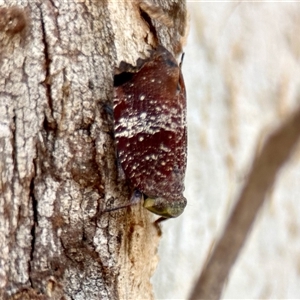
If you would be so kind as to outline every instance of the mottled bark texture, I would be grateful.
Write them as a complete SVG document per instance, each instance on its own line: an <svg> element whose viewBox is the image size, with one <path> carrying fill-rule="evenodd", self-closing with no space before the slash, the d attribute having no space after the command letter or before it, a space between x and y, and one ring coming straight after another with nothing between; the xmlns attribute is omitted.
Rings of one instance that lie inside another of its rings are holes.
<svg viewBox="0 0 300 300"><path fill-rule="evenodd" d="M181 40L184 34L185 6L183 1L176 4L169 0L159 2L163 10L172 22L172 27L162 18L153 19L157 10L148 9L152 3L142 3L147 7L140 10L138 1L41 1L8 1L0 1L0 212L0 299L153 299L150 279L157 262L156 251L159 239L158 229L153 225L153 216L139 205L110 213L103 212L104 208L115 207L128 202L131 194L124 180L118 176L113 133L113 122L109 107L112 103L114 71L121 61L134 64L138 58L146 58L148 50L161 43L176 55L181 51Z"/></svg>

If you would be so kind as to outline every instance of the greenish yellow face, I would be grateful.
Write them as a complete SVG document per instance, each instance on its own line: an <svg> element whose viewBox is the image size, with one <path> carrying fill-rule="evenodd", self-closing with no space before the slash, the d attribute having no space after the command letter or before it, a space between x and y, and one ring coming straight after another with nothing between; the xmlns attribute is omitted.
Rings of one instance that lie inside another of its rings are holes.
<svg viewBox="0 0 300 300"><path fill-rule="evenodd" d="M143 206L150 211L165 218L174 218L178 216L183 212L187 202L185 198L182 195L182 198L174 200L170 200L163 198L159 197L157 198L145 198Z"/></svg>

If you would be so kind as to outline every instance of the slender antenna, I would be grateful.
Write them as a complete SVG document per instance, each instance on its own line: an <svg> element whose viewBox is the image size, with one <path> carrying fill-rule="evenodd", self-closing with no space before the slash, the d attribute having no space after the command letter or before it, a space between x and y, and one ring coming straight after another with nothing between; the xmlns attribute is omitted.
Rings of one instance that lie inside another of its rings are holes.
<svg viewBox="0 0 300 300"><path fill-rule="evenodd" d="M133 205L137 204L138 203L134 203L130 202L124 205L112 208L106 209L102 211L103 213L106 212L110 212L125 208L126 208Z"/></svg>
<svg viewBox="0 0 300 300"><path fill-rule="evenodd" d="M125 208L129 207L130 206L135 205L139 203L144 200L143 194L138 190L134 190L131 197L130 202L124 205L116 207L103 210L102 212L110 212Z"/></svg>

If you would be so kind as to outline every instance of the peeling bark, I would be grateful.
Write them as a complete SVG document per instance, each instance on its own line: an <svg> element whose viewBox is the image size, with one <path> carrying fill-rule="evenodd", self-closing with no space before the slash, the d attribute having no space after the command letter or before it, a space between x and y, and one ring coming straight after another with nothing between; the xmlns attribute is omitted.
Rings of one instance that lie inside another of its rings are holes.
<svg viewBox="0 0 300 300"><path fill-rule="evenodd" d="M122 60L134 65L138 58L146 57L149 49L161 43L176 54L181 50L180 45L183 34L182 23L185 23L185 5L182 0L178 5L166 0L161 2L162 11L174 18L174 26L170 28L149 16L147 20L142 17L143 13L135 1L14 1L0 1L0 172L0 299L153 299L150 278L157 263L156 249L159 241L159 233L153 222L153 215L139 206L108 213L101 213L105 208L114 207L127 203L130 197L128 188L124 179L118 177L113 135L113 120L107 109L112 103L114 71Z"/></svg>

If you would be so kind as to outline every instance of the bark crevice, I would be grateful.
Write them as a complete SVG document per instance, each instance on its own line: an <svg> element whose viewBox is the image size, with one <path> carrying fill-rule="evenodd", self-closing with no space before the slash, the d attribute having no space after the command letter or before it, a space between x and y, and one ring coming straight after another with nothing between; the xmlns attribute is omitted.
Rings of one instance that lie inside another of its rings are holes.
<svg viewBox="0 0 300 300"><path fill-rule="evenodd" d="M51 121L48 120L47 122L50 128L55 129L57 128L57 124L53 115L53 111L54 99L52 98L51 83L51 77L50 66L52 62L51 56L49 48L49 44L47 38L47 32L46 27L45 18L42 7L40 6L39 5L40 15L40 20L42 36L41 37L42 43L44 47L43 51L44 57L44 63L45 79L43 83L44 87L45 87L46 97L49 108L50 109Z"/></svg>
<svg viewBox="0 0 300 300"><path fill-rule="evenodd" d="M31 231L30 230L31 238L31 247L30 252L29 271L29 281L32 288L33 288L33 281L31 278L31 270L32 272L31 263L32 263L34 259L34 255L36 238L36 228L38 225L38 208L37 210L38 203L36 197L35 199L34 190L34 175L31 180L29 190L30 188L30 192L29 196L32 202L32 207L33 217ZM35 168L35 164L34 162L34 166ZM36 172L33 173L36 174Z"/></svg>

